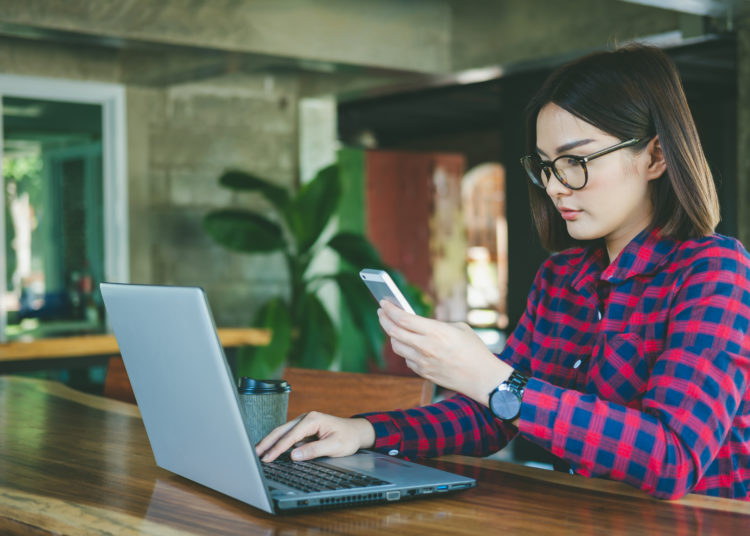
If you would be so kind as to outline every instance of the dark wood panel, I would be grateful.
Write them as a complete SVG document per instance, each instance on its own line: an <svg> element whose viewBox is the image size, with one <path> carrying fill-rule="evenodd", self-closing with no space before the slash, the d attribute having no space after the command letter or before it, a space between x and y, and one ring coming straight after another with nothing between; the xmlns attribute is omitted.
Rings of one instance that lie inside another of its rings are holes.
<svg viewBox="0 0 750 536"><path fill-rule="evenodd" d="M457 154L429 152L372 150L365 153L366 214L366 232L385 263L404 274L408 281L418 287L432 298L435 308L433 316L445 320L463 319L465 312L465 296L460 305L461 314L452 313L456 298L452 293L456 284L461 283L461 271L440 269L455 249L451 244L462 231L464 223L455 219L461 214L461 181L464 169L464 157ZM384 349L386 371L391 374L414 375L402 358L393 352L388 343ZM454 279L445 281L446 272ZM441 275L441 280L435 281L435 273Z"/></svg>
<svg viewBox="0 0 750 536"><path fill-rule="evenodd" d="M405 409L430 403L432 399L433 385L423 378L377 374L367 374L306 369L289 367L284 370L282 376L291 386L288 410L288 418L293 418L311 409L338 416L345 417L366 412Z"/></svg>

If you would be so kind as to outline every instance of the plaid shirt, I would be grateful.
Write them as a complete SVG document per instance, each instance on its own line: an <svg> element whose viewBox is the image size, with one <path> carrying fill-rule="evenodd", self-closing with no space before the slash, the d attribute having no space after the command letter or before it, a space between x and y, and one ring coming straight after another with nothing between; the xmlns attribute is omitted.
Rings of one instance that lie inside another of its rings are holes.
<svg viewBox="0 0 750 536"><path fill-rule="evenodd" d="M750 256L737 240L719 235L679 242L660 236L658 232L646 230L636 237L609 266L604 247L576 248L551 256L539 270L530 293L525 312L499 357L531 377L525 389L518 428L495 420L487 408L462 395L421 408L365 415L376 430L376 450L417 458L451 453L484 456L501 449L517 432L569 463L578 474L624 481L660 498L677 498L690 491L710 495L750 500L750 339L746 335L750 318Z"/></svg>

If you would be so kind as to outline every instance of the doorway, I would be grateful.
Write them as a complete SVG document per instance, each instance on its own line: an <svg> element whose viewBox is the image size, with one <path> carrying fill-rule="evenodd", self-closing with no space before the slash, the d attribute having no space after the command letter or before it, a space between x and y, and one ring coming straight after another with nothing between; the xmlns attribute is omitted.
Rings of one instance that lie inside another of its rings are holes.
<svg viewBox="0 0 750 536"><path fill-rule="evenodd" d="M127 192L126 186L124 89L117 85L2 75L0 79L0 153L3 173L0 183L0 342L104 332L107 328L97 285L103 280L128 281Z"/></svg>

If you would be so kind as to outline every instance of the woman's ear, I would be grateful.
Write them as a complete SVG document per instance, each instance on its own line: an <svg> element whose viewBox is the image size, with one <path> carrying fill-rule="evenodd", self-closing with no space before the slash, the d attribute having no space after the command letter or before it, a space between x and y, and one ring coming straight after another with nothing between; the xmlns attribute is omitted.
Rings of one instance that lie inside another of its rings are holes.
<svg viewBox="0 0 750 536"><path fill-rule="evenodd" d="M667 167L663 152L658 135L650 140L646 148L646 152L648 155L647 180L654 180L660 178L666 171Z"/></svg>

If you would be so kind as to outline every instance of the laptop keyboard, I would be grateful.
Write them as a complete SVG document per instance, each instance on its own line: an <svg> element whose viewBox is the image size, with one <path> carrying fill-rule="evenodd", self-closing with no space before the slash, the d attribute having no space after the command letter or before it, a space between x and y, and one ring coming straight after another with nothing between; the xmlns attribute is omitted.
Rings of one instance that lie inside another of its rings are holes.
<svg viewBox="0 0 750 536"><path fill-rule="evenodd" d="M294 462L289 459L280 458L270 463L261 463L266 478L305 492L312 492L376 486L390 483L361 473L331 466L321 462L309 461Z"/></svg>

